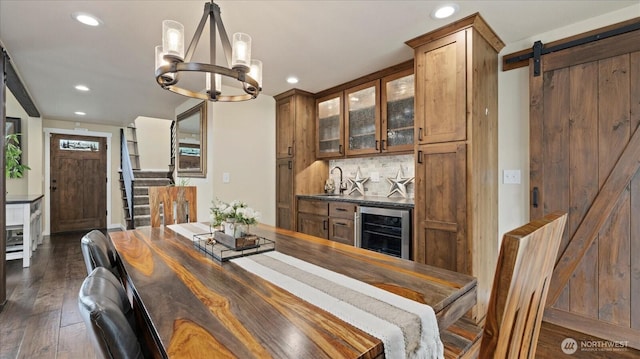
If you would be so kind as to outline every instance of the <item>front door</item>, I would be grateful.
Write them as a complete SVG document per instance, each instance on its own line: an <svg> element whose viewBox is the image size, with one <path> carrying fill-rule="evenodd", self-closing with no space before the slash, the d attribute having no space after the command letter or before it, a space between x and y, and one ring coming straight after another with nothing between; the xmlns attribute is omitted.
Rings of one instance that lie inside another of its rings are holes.
<svg viewBox="0 0 640 359"><path fill-rule="evenodd" d="M107 151L105 138L59 134L52 134L50 145L51 163L50 167L51 181L50 185L51 201L51 233L86 230L98 228L106 228L106 202L107 188L106 163Z"/></svg>

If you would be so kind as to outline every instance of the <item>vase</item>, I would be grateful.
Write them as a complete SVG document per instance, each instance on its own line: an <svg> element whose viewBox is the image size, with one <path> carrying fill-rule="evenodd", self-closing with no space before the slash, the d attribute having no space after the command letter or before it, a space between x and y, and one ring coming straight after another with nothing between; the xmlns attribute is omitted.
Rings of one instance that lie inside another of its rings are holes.
<svg viewBox="0 0 640 359"><path fill-rule="evenodd" d="M244 224L233 221L226 221L224 225L224 230L225 234L232 236L235 238L240 238L244 236L247 231L247 226Z"/></svg>

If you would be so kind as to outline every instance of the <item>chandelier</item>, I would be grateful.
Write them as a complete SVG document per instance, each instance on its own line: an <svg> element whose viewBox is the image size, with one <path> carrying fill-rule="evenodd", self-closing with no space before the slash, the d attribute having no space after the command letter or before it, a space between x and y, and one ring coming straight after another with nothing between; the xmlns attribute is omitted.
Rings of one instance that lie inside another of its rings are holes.
<svg viewBox="0 0 640 359"><path fill-rule="evenodd" d="M204 12L193 37L185 53L184 48L184 26L178 22L171 20L164 20L162 24L162 45L156 46L155 51L155 75L157 83L164 89L186 96L210 101L233 102L255 99L261 91L262 75L262 62L251 58L251 37L243 33L234 33L232 47L222 22L220 8L213 1L205 3ZM210 48L210 64L191 62L192 58L205 25L207 18L209 18ZM194 91L178 86L179 79L182 72L199 72L205 74L205 92ZM236 95L222 95L222 76L232 78L240 82L245 93ZM223 50L227 63L227 67L216 65L216 26L220 35ZM210 81L213 75L214 81Z"/></svg>

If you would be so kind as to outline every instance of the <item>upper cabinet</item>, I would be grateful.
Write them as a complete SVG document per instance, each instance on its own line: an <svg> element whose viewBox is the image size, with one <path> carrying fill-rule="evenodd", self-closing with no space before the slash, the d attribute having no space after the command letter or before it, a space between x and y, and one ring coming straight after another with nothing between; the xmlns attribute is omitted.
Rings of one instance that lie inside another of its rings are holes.
<svg viewBox="0 0 640 359"><path fill-rule="evenodd" d="M409 69L395 74L384 77L381 81L382 94L381 103L381 126L382 130L381 135L381 150L388 152L413 151L414 147L414 91L415 87L413 70Z"/></svg>
<svg viewBox="0 0 640 359"><path fill-rule="evenodd" d="M333 90L322 92L316 102L317 122L317 158L336 158L398 152L413 153L414 139L414 81L412 61L410 61L337 87Z"/></svg>
<svg viewBox="0 0 640 359"><path fill-rule="evenodd" d="M344 127L343 104L343 99L342 92L325 96L316 100L317 135L316 154L316 158L323 158L340 157L344 155Z"/></svg>
<svg viewBox="0 0 640 359"><path fill-rule="evenodd" d="M344 91L346 111L346 118L347 145L346 156L355 155L376 153L380 152L380 108L379 104L380 92L379 80L375 80Z"/></svg>
<svg viewBox="0 0 640 359"><path fill-rule="evenodd" d="M418 96L416 102L421 110L417 117L416 124L416 134L419 144L448 142L453 141L464 141L466 137L466 101L467 97L466 88L466 33L462 31L444 37L416 48L416 77L422 79L428 79L428 86L418 86Z"/></svg>
<svg viewBox="0 0 640 359"><path fill-rule="evenodd" d="M288 96L276 102L276 129L276 158L291 158L294 154L294 141L295 119L295 111L294 96Z"/></svg>

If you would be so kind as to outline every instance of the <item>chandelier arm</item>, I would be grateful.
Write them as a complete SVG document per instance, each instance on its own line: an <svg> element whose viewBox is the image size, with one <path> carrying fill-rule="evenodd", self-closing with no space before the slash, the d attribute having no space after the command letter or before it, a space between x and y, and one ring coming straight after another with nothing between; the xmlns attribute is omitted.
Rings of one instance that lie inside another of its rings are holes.
<svg viewBox="0 0 640 359"><path fill-rule="evenodd" d="M219 7L213 6L213 0L209 5L209 26L210 44L209 48L210 52L210 63L215 65L216 61L216 36L215 15L216 11L219 11ZM215 74L212 79L210 75L205 75L209 77L210 81L210 92L209 96L211 100L215 100L217 97L218 91L222 92L222 89L217 89L216 87Z"/></svg>
<svg viewBox="0 0 640 359"><path fill-rule="evenodd" d="M208 17L211 8L209 3L205 3L204 13L200 21L192 39L187 49L184 59L185 63L190 61L194 53L200 38Z"/></svg>
<svg viewBox="0 0 640 359"><path fill-rule="evenodd" d="M214 4L214 8L213 13L215 20L215 24L218 28L223 49L227 62L227 66L231 68L231 58L232 50L230 42L228 36L221 18L220 10L219 6ZM214 27L214 24L210 25ZM214 41L215 44L215 38Z"/></svg>

